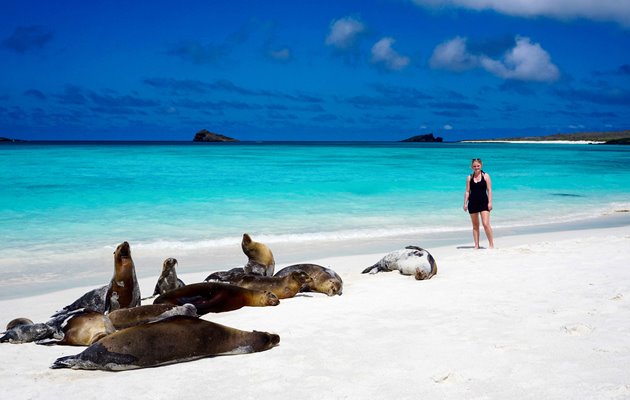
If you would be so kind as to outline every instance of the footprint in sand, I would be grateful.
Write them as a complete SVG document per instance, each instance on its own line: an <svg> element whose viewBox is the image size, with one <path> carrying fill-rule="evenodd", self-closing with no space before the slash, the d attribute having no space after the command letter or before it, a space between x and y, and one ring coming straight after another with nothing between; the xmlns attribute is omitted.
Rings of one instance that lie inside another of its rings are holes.
<svg viewBox="0 0 630 400"><path fill-rule="evenodd" d="M463 380L462 379L459 375L452 372L448 372L447 374L438 374L431 377L431 378L434 382L438 384L442 384L449 383L449 384L461 382Z"/></svg>
<svg viewBox="0 0 630 400"><path fill-rule="evenodd" d="M618 301L619 301L623 299L623 295L622 294L618 294L616 295L609 300Z"/></svg>
<svg viewBox="0 0 630 400"><path fill-rule="evenodd" d="M573 324L564 326L563 328L564 332L570 336L581 336L590 334L590 333L595 329L585 324L579 323L576 324Z"/></svg>

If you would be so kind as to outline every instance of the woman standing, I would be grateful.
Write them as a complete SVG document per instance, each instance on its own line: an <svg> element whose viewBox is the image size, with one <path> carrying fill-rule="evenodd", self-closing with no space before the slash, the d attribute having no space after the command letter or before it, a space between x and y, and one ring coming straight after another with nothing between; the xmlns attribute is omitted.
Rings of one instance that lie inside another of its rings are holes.
<svg viewBox="0 0 630 400"><path fill-rule="evenodd" d="M478 158L473 158L471 166L473 173L467 177L463 209L469 212L473 227L473 236L475 249L479 249L479 238L480 234L479 223L479 218L480 214L485 233L489 242L489 248L494 248L492 227L490 225L490 212L492 209L492 186L490 176L482 170L482 160Z"/></svg>

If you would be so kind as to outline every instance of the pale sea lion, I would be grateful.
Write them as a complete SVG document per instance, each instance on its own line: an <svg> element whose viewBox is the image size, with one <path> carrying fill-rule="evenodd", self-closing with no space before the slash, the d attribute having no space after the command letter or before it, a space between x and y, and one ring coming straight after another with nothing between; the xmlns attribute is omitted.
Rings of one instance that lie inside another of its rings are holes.
<svg viewBox="0 0 630 400"><path fill-rule="evenodd" d="M199 315L203 315L210 312L216 313L235 310L247 306L274 306L280 303L276 295L270 292L258 290L248 289L225 283L213 282L203 282L188 285L168 292L159 296L154 300L153 304L166 304L183 305L187 303L194 305Z"/></svg>
<svg viewBox="0 0 630 400"><path fill-rule="evenodd" d="M270 276L248 275L242 275L229 283L249 289L264 290L268 291L276 295L280 299L290 298L295 296L303 286L311 283L312 279L305 271L293 271L283 276Z"/></svg>
<svg viewBox="0 0 630 400"><path fill-rule="evenodd" d="M241 246L244 253L248 258L248 262L244 267L245 274L256 274L266 276L273 276L275 265L275 261L272 252L265 244L253 241L249 235L245 233L242 240Z"/></svg>
<svg viewBox="0 0 630 400"><path fill-rule="evenodd" d="M306 284L301 288L300 292L317 292L326 294L329 296L342 295L343 287L343 282L340 276L333 270L316 264L297 264L295 265L287 266L276 273L275 276L284 276L293 271L305 271L312 279L312 281Z"/></svg>
<svg viewBox="0 0 630 400"><path fill-rule="evenodd" d="M401 274L408 275L414 275L415 279L420 280L424 280L429 279L437 273L437 263L428 251L419 247L413 246L408 246L403 249L394 251L387 254L375 264L365 269L362 273L367 273L374 274L382 271L389 272L387 271L399 270Z"/></svg>
<svg viewBox="0 0 630 400"><path fill-rule="evenodd" d="M140 291L136 276L134 263L131 254L129 243L126 241L118 245L114 253L114 275L110 283L106 296L106 311L112 311L121 308L126 308L138 306L141 302Z"/></svg>
<svg viewBox="0 0 630 400"><path fill-rule="evenodd" d="M80 354L58 358L50 368L96 369L116 371L158 366L197 359L212 356L249 353L267 350L278 344L280 339L278 335L264 332L248 332L192 317L177 316L154 323L141 325L121 330L110 335L93 344Z"/></svg>
<svg viewBox="0 0 630 400"><path fill-rule="evenodd" d="M182 280L178 279L177 274L175 268L178 262L175 258L168 258L164 260L160 277L159 277L154 290L153 295L159 295L163 294L168 291L181 287L185 285Z"/></svg>

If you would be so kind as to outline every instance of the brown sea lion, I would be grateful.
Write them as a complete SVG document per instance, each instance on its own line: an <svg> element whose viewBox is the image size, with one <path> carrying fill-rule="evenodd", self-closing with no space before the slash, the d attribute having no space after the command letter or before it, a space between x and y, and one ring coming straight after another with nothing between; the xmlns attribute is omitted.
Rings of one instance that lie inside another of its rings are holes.
<svg viewBox="0 0 630 400"><path fill-rule="evenodd" d="M189 303L195 306L199 315L203 315L212 312L216 313L230 311L238 309L244 306L274 306L280 303L276 295L270 292L258 290L248 289L225 283L213 282L203 282L188 285L168 292L159 296L154 300L153 304L167 304L182 305Z"/></svg>
<svg viewBox="0 0 630 400"><path fill-rule="evenodd" d="M294 297L304 285L308 285L312 283L312 279L305 271L293 271L283 276L270 276L248 275L242 275L229 283L249 289L264 290L271 292L276 295L278 299L282 299Z"/></svg>
<svg viewBox="0 0 630 400"><path fill-rule="evenodd" d="M275 265L275 261L271 251L265 244L253 241L249 235L246 232L243 236L241 246L244 253L248 258L248 262L244 267L245 274L254 274L266 276L273 276Z"/></svg>
<svg viewBox="0 0 630 400"><path fill-rule="evenodd" d="M168 304L147 305L115 310L107 314L86 310L75 312L63 321L59 329L63 334L61 339L44 342L39 344L51 344L81 346L87 346L116 331L134 326L150 323L179 315L195 317L197 316L194 306L190 304L179 306Z"/></svg>
<svg viewBox="0 0 630 400"><path fill-rule="evenodd" d="M66 320L62 326L63 338L55 342L48 342L45 344L52 344L78 346L88 346L111 333L115 332L115 329L107 315L93 311L87 310L73 315Z"/></svg>
<svg viewBox="0 0 630 400"><path fill-rule="evenodd" d="M340 276L333 270L316 264L297 264L295 265L287 266L276 273L275 276L285 276L294 271L303 271L309 275L312 279L310 283L305 284L300 291L303 292L317 292L327 294L328 296L341 295L343 290L343 282Z"/></svg>
<svg viewBox="0 0 630 400"><path fill-rule="evenodd" d="M134 263L131 254L129 243L125 241L118 246L114 253L114 275L110 283L106 296L106 311L111 311L122 308L126 308L138 306L141 302L140 291L136 276Z"/></svg>
<svg viewBox="0 0 630 400"><path fill-rule="evenodd" d="M117 371L157 366L193 360L210 356L251 353L267 350L278 344L280 339L278 335L264 332L248 332L192 317L179 316L153 323L141 325L121 330L110 335L93 344L80 354L58 358L50 368L95 369Z"/></svg>
<svg viewBox="0 0 630 400"><path fill-rule="evenodd" d="M196 308L191 304L178 305L168 304L153 304L149 305L144 305L136 307L116 310L108 314L109 319L116 330L120 330L126 328L169 318L173 316L182 315L184 316L197 317Z"/></svg>
<svg viewBox="0 0 630 400"><path fill-rule="evenodd" d="M425 280L430 278L437 274L437 263L431 254L425 249L415 246L408 246L402 249L394 251L387 254L375 264L362 271L362 273L367 273L374 274L382 271L387 272L397 270L402 274L407 275L413 275L416 280Z"/></svg>
<svg viewBox="0 0 630 400"><path fill-rule="evenodd" d="M175 258L168 258L164 260L160 277L159 277L154 290L153 295L160 295L165 293L170 290L176 289L185 285L182 280L178 279L177 274L175 268L178 262Z"/></svg>

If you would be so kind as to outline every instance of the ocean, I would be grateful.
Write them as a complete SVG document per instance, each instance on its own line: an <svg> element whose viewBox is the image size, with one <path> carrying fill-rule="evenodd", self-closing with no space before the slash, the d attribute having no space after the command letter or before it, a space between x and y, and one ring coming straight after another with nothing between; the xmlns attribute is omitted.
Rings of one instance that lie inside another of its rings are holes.
<svg viewBox="0 0 630 400"><path fill-rule="evenodd" d="M113 251L120 242L129 241L139 277L159 276L162 260L170 256L179 259L178 273L219 270L243 265L246 260L239 247L243 232L272 248L278 265L345 254L390 251L405 243L428 248L446 243L471 242L469 215L462 210L465 182L472 158L483 158L483 169L492 176L494 198L491 219L498 247L501 235L521 229L540 229L556 223L582 223L630 209L630 146L567 144L344 142L236 143L215 144L162 142L48 143L33 142L0 144L0 169L3 183L0 198L0 300L77 285L105 285L113 273Z"/></svg>

